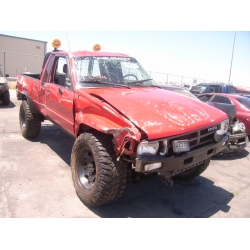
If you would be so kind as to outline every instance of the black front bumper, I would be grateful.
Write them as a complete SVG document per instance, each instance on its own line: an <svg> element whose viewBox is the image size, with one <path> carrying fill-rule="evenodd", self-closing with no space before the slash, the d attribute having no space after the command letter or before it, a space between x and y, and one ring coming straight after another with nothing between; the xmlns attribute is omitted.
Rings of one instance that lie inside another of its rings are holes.
<svg viewBox="0 0 250 250"><path fill-rule="evenodd" d="M179 171L183 169L191 168L195 166L223 150L227 144L229 137L228 135L224 135L224 136L220 142L215 142L209 145L186 153L179 156L175 155L170 157L165 156L151 155L141 155L140 157L136 158L135 171L140 172L149 173L156 172ZM162 163L161 167L150 171L145 171L145 165L153 163Z"/></svg>

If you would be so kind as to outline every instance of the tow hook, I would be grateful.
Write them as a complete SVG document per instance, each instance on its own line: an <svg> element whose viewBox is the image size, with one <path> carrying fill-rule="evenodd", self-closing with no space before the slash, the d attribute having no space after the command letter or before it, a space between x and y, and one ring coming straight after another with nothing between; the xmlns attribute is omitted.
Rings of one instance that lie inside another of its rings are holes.
<svg viewBox="0 0 250 250"><path fill-rule="evenodd" d="M169 178L162 174L161 177L161 181L168 186L171 187L173 186L173 180Z"/></svg>

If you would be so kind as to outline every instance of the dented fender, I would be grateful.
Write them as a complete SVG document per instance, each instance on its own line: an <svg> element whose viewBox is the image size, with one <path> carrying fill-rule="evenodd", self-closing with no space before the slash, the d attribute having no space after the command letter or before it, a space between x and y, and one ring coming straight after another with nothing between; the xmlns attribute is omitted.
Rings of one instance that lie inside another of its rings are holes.
<svg viewBox="0 0 250 250"><path fill-rule="evenodd" d="M112 134L114 139L113 141L114 145L114 149L117 154L123 153L125 154L132 155L136 154L134 149L136 145L140 142L141 136L140 132L131 122L127 120L127 126L121 126L117 123L106 117L95 114L86 114L80 111L75 114L75 129L76 137L80 132L81 126L86 126L94 129L100 132L107 134ZM124 119L126 118L122 117L124 121Z"/></svg>

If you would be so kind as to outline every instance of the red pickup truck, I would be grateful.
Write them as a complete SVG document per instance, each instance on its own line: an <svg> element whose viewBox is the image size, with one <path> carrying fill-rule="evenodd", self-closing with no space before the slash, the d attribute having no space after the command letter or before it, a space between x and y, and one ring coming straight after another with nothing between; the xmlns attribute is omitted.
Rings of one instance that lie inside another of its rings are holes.
<svg viewBox="0 0 250 250"><path fill-rule="evenodd" d="M211 157L221 151L226 145L228 141L227 131L229 123L227 115L223 112L204 103L158 87L136 59L127 55L118 53L101 52L99 44L97 51L85 51L69 52L56 49L46 55L41 74L26 74L18 75L17 85L18 97L22 100L19 116L21 132L25 138L35 137L39 135L41 128L41 122L47 119L61 127L76 139L72 150L71 159L72 178L77 195L84 204L90 206L98 206L115 201L121 196L128 180L150 175L160 175L162 181L170 186L174 183L171 178L189 179L198 176L208 167Z"/></svg>

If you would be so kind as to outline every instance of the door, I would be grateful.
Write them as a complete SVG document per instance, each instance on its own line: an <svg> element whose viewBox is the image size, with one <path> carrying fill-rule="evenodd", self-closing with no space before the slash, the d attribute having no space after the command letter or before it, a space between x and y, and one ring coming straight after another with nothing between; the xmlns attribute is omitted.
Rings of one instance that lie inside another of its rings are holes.
<svg viewBox="0 0 250 250"><path fill-rule="evenodd" d="M47 116L50 120L64 129L71 134L74 135L74 116L73 107L74 93L73 88L69 66L69 61L67 56L63 55L55 55L52 69L49 76L47 81L45 84L45 100L47 112Z"/></svg>

